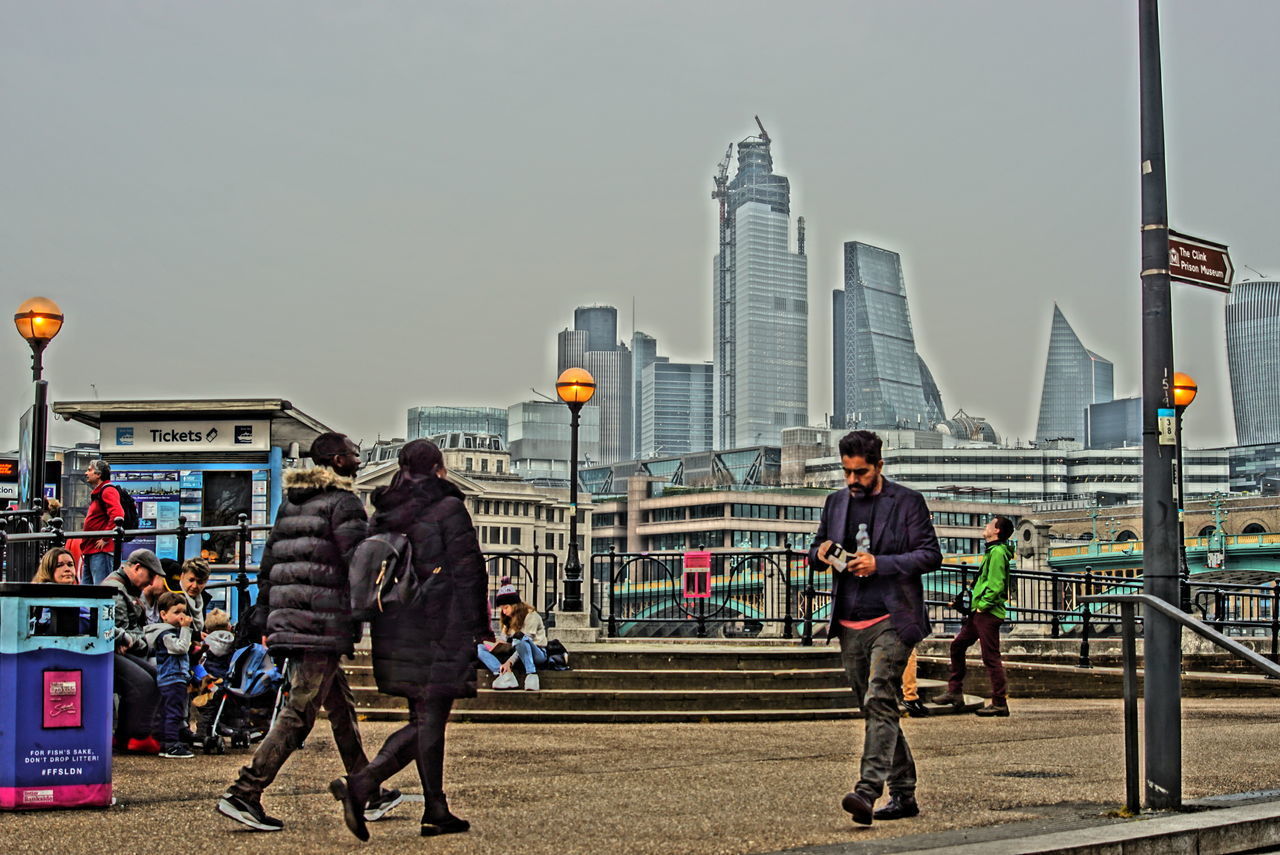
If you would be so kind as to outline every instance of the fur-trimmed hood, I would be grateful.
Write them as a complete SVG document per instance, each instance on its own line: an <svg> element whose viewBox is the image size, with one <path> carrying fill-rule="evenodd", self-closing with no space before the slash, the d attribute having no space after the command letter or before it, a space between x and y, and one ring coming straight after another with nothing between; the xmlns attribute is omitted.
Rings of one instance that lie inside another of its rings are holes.
<svg viewBox="0 0 1280 855"><path fill-rule="evenodd" d="M354 492L354 481L351 477L343 476L327 466L314 466L306 469L291 469L284 472L283 479L283 486L288 495L289 501L300 504L318 493L328 489L334 489Z"/></svg>

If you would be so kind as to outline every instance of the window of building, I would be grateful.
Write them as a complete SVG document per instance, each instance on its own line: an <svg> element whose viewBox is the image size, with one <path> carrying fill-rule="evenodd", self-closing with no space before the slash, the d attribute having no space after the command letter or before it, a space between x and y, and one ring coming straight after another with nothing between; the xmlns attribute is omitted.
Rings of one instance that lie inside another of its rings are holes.
<svg viewBox="0 0 1280 855"><path fill-rule="evenodd" d="M510 543L517 546L521 544L521 529L518 527L512 527L510 530Z"/></svg>
<svg viewBox="0 0 1280 855"><path fill-rule="evenodd" d="M467 457L465 460L465 471L473 471L473 458Z"/></svg>
<svg viewBox="0 0 1280 855"><path fill-rule="evenodd" d="M486 458L481 458L480 463L480 472L489 472L489 460Z"/></svg>
<svg viewBox="0 0 1280 855"><path fill-rule="evenodd" d="M555 537L554 533L546 532L544 544L546 550L555 550Z"/></svg>
<svg viewBox="0 0 1280 855"><path fill-rule="evenodd" d="M1258 523L1251 523L1242 528L1242 534L1260 534L1267 533L1267 529L1262 525Z"/></svg>

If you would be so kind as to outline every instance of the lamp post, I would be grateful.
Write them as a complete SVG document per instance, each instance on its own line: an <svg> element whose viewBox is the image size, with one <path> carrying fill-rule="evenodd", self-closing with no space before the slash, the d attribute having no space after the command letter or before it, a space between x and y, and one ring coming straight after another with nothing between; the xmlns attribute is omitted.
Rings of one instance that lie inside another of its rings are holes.
<svg viewBox="0 0 1280 855"><path fill-rule="evenodd" d="M1184 489L1184 471L1182 437L1182 417L1185 410L1194 400L1198 391L1197 383L1187 374L1175 371L1173 379L1173 394L1176 414L1175 431L1175 484L1178 515L1178 543L1180 586L1180 606L1183 611L1191 612L1190 572L1186 556L1185 533L1185 517L1186 499Z"/></svg>
<svg viewBox="0 0 1280 855"><path fill-rule="evenodd" d="M568 405L571 415L570 504L570 540L565 566L563 595L560 610L564 612L581 612L583 608L582 591L582 568L579 557L577 541L578 506L578 460L580 411L595 393L596 384L591 374L583 368L570 368L562 372L556 383L557 396Z"/></svg>
<svg viewBox="0 0 1280 855"><path fill-rule="evenodd" d="M47 381L42 379L43 368L42 355L45 348L61 329L64 319L61 309L54 301L44 297L34 297L22 303L13 317L18 333L28 342L32 350L32 365L35 396L32 419L29 508L36 509L43 506L47 424Z"/></svg>

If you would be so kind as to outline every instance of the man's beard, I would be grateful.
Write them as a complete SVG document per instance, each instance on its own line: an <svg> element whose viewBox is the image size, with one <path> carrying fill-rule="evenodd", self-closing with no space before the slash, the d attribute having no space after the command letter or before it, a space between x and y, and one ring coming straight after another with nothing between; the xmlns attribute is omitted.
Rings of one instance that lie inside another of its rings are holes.
<svg viewBox="0 0 1280 855"><path fill-rule="evenodd" d="M853 497L862 498L874 493L879 486L880 480L878 476L874 483L868 487L864 487L860 484L849 485L849 489Z"/></svg>

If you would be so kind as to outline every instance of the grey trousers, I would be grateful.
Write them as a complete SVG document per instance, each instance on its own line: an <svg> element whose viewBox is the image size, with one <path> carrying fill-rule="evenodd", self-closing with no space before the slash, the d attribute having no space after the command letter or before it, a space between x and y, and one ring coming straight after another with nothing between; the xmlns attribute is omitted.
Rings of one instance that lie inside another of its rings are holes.
<svg viewBox="0 0 1280 855"><path fill-rule="evenodd" d="M898 701L902 676L912 648L902 642L888 618L866 629L839 628L842 663L865 717L865 729L859 779L854 789L874 801L883 793L886 785L892 795L913 796L916 788L916 770L913 757L901 728Z"/></svg>
<svg viewBox="0 0 1280 855"><path fill-rule="evenodd" d="M228 788L228 792L256 802L272 782L287 759L302 743L313 727L321 706L326 710L340 757L348 774L357 773L368 765L357 723L354 698L336 654L308 653L290 658L290 689L287 702L270 731L259 745L250 763L241 768L238 779Z"/></svg>

